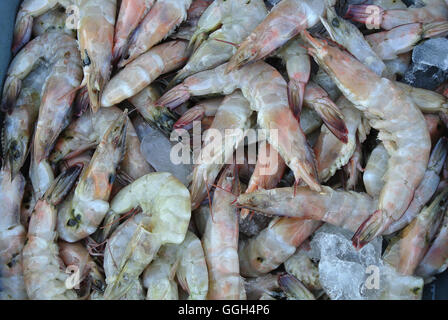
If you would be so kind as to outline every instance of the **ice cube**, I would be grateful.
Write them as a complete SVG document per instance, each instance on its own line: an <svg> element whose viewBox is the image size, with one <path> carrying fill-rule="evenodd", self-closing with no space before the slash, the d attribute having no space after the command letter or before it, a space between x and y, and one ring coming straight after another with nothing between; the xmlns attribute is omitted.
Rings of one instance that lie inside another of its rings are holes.
<svg viewBox="0 0 448 320"><path fill-rule="evenodd" d="M430 66L434 66L442 70L447 71L448 69L448 39L442 38L433 38L435 39L430 39L415 47L412 54L412 58L414 63L416 63Z"/></svg>
<svg viewBox="0 0 448 320"><path fill-rule="evenodd" d="M425 64L413 63L406 72L402 81L414 87L427 89L430 90L434 90L448 79L448 73L434 66L430 66Z"/></svg>

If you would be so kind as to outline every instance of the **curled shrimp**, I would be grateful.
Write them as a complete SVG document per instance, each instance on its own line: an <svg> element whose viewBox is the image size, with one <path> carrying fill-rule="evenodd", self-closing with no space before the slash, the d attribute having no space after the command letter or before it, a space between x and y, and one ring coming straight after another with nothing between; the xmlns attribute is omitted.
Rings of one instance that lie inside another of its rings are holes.
<svg viewBox="0 0 448 320"><path fill-rule="evenodd" d="M59 211L58 222L57 228L61 239L71 243L82 239L94 233L110 207L108 202L112 187L116 177L116 169L123 157L125 149L127 123L128 123L127 111L124 111L112 124L104 135L89 164L84 170L82 175L73 195Z"/></svg>
<svg viewBox="0 0 448 320"><path fill-rule="evenodd" d="M196 73L214 68L228 61L236 51L236 45L249 35L252 30L265 18L268 12L262 0L243 1L235 0L217 0L212 3L202 15L199 20L198 25L190 41L190 46L193 46L194 52L190 58L186 66L179 72L174 80L177 83Z"/></svg>
<svg viewBox="0 0 448 320"><path fill-rule="evenodd" d="M59 249L56 240L57 235L56 230L57 210L56 206L63 200L72 187L81 171L80 167L76 166L62 173L54 182L43 198L38 201L36 205L30 221L26 244L23 250L23 260L24 276L27 293L29 298L35 300L51 300L55 299L62 300L72 300L77 298L75 291L67 286L69 275L60 269Z"/></svg>
<svg viewBox="0 0 448 320"><path fill-rule="evenodd" d="M85 279L88 283L89 292L86 293L90 295L90 288L100 293L104 291L105 287L105 281L100 268L92 258L89 253L85 246L80 243L68 243L63 241L59 241L58 244L59 250L59 254L62 260L67 267L76 267L77 272L79 272L79 283L83 282Z"/></svg>
<svg viewBox="0 0 448 320"><path fill-rule="evenodd" d="M108 299L116 299L122 297L133 286L140 275L153 259L163 244L179 244L184 241L191 215L191 208L190 195L186 187L177 179L169 173L159 173L153 173L143 176L121 190L113 199L110 206L111 210L119 214L125 213L137 207L141 208L143 212L124 222L112 235L107 243L104 258L104 265L107 287L104 297Z"/></svg>
<svg viewBox="0 0 448 320"><path fill-rule="evenodd" d="M425 207L411 223L399 234L397 239L393 240L386 250L383 256L383 260L395 267L397 271L405 275L413 275L415 270L423 258L442 221L447 206L448 194L448 190L446 187L431 203L428 207Z"/></svg>
<svg viewBox="0 0 448 320"><path fill-rule="evenodd" d="M382 60L389 60L397 58L397 55L411 51L417 43L424 39L433 37L446 35L448 32L448 22L434 22L428 24L416 23L399 26L387 31L376 33L366 36L366 40Z"/></svg>
<svg viewBox="0 0 448 320"><path fill-rule="evenodd" d="M154 4L155 0L122 0L120 8L118 18L116 23L115 30L113 53L113 60L116 61L122 56L130 36L134 30L135 30Z"/></svg>
<svg viewBox="0 0 448 320"><path fill-rule="evenodd" d="M240 268L238 258L238 213L236 207L232 205L236 192L239 192L239 188L234 165L230 165L224 170L219 179L218 186L220 188L215 190L212 208L212 214L208 219L202 241L209 273L209 288L207 298L213 300L236 300L240 299L242 282L240 275Z"/></svg>
<svg viewBox="0 0 448 320"><path fill-rule="evenodd" d="M13 38L13 42L12 51L14 55L26 45L30 41L32 34L33 24L34 18L39 16L43 14L57 5L59 1L57 0L24 0L21 4L16 19Z"/></svg>
<svg viewBox="0 0 448 320"><path fill-rule="evenodd" d="M269 272L277 268L289 258L300 244L313 234L316 229L322 224L318 221L286 218L275 218L269 223L268 227L264 229L255 237L245 240L240 241L239 248L240 271L243 276L254 277L260 276Z"/></svg>
<svg viewBox="0 0 448 320"><path fill-rule="evenodd" d="M171 113L169 109L162 107L157 107L155 104L160 97L159 89L158 91L154 86L149 85L133 97L129 98L128 100L138 111L147 122L155 126L168 136L171 134L176 117Z"/></svg>
<svg viewBox="0 0 448 320"><path fill-rule="evenodd" d="M327 31L333 40L344 47L360 61L379 76L383 75L384 71L386 70L386 66L382 60L383 58L378 55L372 43L369 44L356 26L338 16L334 8L327 8L326 15L326 19L321 17L321 21Z"/></svg>
<svg viewBox="0 0 448 320"><path fill-rule="evenodd" d="M79 8L78 41L84 68L84 75L88 90L90 99L90 106L95 113L100 108L103 91L105 86L109 80L111 72L112 53L116 12L117 0L76 0Z"/></svg>
<svg viewBox="0 0 448 320"><path fill-rule="evenodd" d="M319 17L324 14L327 7L335 4L335 0L284 0L274 7L268 15L240 45L237 51L227 66L227 71L231 71L241 67L250 62L255 62L265 58L278 48L282 46L289 40L300 33L301 31L312 27L320 21Z"/></svg>
<svg viewBox="0 0 448 320"><path fill-rule="evenodd" d="M0 200L2 204L0 216L0 299L5 300L15 299L20 300L28 299L25 287L22 263L22 250L25 243L26 231L20 220L20 205L23 196L25 184L25 179L20 173L12 178L10 169L4 167L0 172Z"/></svg>
<svg viewBox="0 0 448 320"><path fill-rule="evenodd" d="M382 29L389 30L395 27L413 23L428 23L447 20L448 18L448 9L443 0L422 0L425 6L421 7L412 7L404 9L384 9L380 6L376 5L350 5L346 14L346 16L355 21L362 23L369 23L369 17L375 16L377 28L381 27Z"/></svg>
<svg viewBox="0 0 448 320"><path fill-rule="evenodd" d="M101 101L102 106L109 107L135 95L145 88L153 81L162 74L169 72L178 68L186 61L186 50L187 44L183 41L171 41L155 47L139 57L114 76L107 85L104 90Z"/></svg>
<svg viewBox="0 0 448 320"><path fill-rule="evenodd" d="M401 229L410 223L419 213L423 207L433 196L436 192L439 185L441 171L447 157L448 149L448 141L445 137L438 141L431 154L427 169L421 182L414 192L414 196L409 206L401 218L393 222L383 234L390 234Z"/></svg>
<svg viewBox="0 0 448 320"><path fill-rule="evenodd" d="M227 130L239 130L240 132L226 137L227 141L216 141L215 131L210 130L205 136L202 150L197 157L197 163L194 168L192 176L191 188L190 186L192 207L194 209L198 208L201 203L207 195L209 186L213 183L226 162L243 140L245 135L245 131L250 128L250 116L252 112L250 108L249 103L243 95L238 91L226 97L219 108L216 115L211 128L218 131L224 136ZM232 138L232 141L227 140Z"/></svg>
<svg viewBox="0 0 448 320"><path fill-rule="evenodd" d="M258 125L266 131L267 140L279 153L294 173L297 181L301 178L315 190L319 190L320 186L316 179L316 171L314 155L308 145L304 133L289 107L288 101L287 84L281 75L276 69L264 62L260 61L243 68L226 74L227 63L212 70L204 71L189 77L181 84L172 89L159 99L158 104L171 108L179 105L193 96L215 93L230 93L240 88L245 98L249 100L251 108L258 113ZM278 139L274 139L272 134L278 133Z"/></svg>
<svg viewBox="0 0 448 320"><path fill-rule="evenodd" d="M394 221L398 220L406 210L412 199L415 189L421 182L428 163L431 146L431 142L427 126L423 116L410 98L406 96L402 90L392 82L375 74L358 61L338 48L330 46L325 42L311 37L305 30L304 35L310 45L309 52L322 67L326 70L344 94L369 120L371 126L379 131L379 136L391 157L388 162L388 169L384 178L385 184L380 195L377 209L359 228L352 239L356 247L361 247L380 234ZM395 107L400 104L400 108Z"/></svg>
<svg viewBox="0 0 448 320"><path fill-rule="evenodd" d="M192 0L158 0L152 7L130 38L126 47L122 54L121 59L118 65L121 68L139 57L172 33L178 25L180 25L187 17L187 11L191 4Z"/></svg>
<svg viewBox="0 0 448 320"><path fill-rule="evenodd" d="M347 141L345 144L334 136L326 126L322 126L320 134L314 149L316 157L320 181L327 181L341 168L347 164L355 151L356 145L357 134L359 130L363 125L360 113L346 98L342 97L337 101L337 105L340 107L348 133L346 137Z"/></svg>
<svg viewBox="0 0 448 320"><path fill-rule="evenodd" d="M102 108L96 113L89 111L85 113L78 119L70 124L70 126L61 134L49 159L52 163L56 163L62 160L71 158L91 148L95 148L100 143L108 129L120 116L122 112L119 108L115 107L109 108ZM128 121L126 137L126 151L121 166L121 170L133 179L136 179L144 175L153 171L153 170L146 161L140 150L140 141L134 128L131 122Z"/></svg>
<svg viewBox="0 0 448 320"><path fill-rule="evenodd" d="M45 79L49 72L42 66L39 67L33 71L24 79L22 87L15 106L11 113L5 114L5 118L2 130L2 148L4 161L8 162L13 178L24 165L29 149L29 144L33 131L35 122L38 116L39 109L41 102L41 94L44 83L41 79Z"/></svg>

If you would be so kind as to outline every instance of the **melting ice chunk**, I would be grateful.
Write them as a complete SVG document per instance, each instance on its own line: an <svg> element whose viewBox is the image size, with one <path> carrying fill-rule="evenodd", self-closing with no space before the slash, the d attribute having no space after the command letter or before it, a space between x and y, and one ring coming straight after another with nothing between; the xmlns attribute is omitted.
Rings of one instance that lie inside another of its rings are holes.
<svg viewBox="0 0 448 320"><path fill-rule="evenodd" d="M413 62L430 66L434 66L445 71L448 71L448 39L442 38L433 38L435 39L430 39L415 47L413 51L412 56Z"/></svg>

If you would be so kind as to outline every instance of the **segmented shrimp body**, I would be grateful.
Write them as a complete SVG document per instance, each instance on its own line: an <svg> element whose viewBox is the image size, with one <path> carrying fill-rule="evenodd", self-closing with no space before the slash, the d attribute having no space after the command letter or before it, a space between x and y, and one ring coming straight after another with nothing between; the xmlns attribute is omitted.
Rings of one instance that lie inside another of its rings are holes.
<svg viewBox="0 0 448 320"><path fill-rule="evenodd" d="M101 99L103 92L105 86L109 80L111 72L112 53L113 45L117 0L75 0L79 8L79 16L78 34L79 48L84 67L84 75L87 86L90 99L90 105L94 112L98 111L101 105Z"/></svg>
<svg viewBox="0 0 448 320"><path fill-rule="evenodd" d="M367 68L361 63L338 48L329 46L326 42L312 38L305 30L304 34L311 47L309 51L320 65L324 68L347 98L368 118L371 126L379 131L379 136L391 156L388 163L388 170L384 178L385 185L381 192L377 209L373 215L361 225L353 239L355 245L361 247L375 237L380 234L394 221L399 219L407 208L413 196L415 189L421 182L428 163L431 146L431 141L424 117L409 97L391 81L381 78Z"/></svg>
<svg viewBox="0 0 448 320"><path fill-rule="evenodd" d="M384 146L380 143L375 147L371 153L367 162L363 176L363 180L366 191L369 195L375 198L378 198L384 185L384 181L383 178L387 170L387 164L390 157L387 151Z"/></svg>
<svg viewBox="0 0 448 320"><path fill-rule="evenodd" d="M61 134L49 159L52 163L56 163L64 159L69 159L91 148L95 148L101 141L109 128L121 115L122 111L115 106L110 108L102 108L96 113L89 111L85 113L78 119L70 124L70 126ZM131 122L128 120L126 136L126 151L121 164L121 170L133 179L137 179L144 175L154 171L146 161L140 150L140 141L134 128Z"/></svg>
<svg viewBox="0 0 448 320"><path fill-rule="evenodd" d="M411 7L404 9L385 9L378 5L351 5L348 10L346 15L355 21L362 23L366 23L373 20L378 24L377 27L381 27L382 29L389 30L398 26L414 23L428 23L440 21L446 21L448 18L448 8L443 0L422 0L425 6L421 7ZM373 15L375 15L373 19L369 20Z"/></svg>
<svg viewBox="0 0 448 320"><path fill-rule="evenodd" d="M245 131L250 128L250 116L253 112L250 108L248 100L238 91L226 97L220 106L214 120L210 131L205 135L202 149L198 156L193 172L192 184L190 188L191 192L192 208L195 209L199 207L201 203L207 195L207 191L214 182L219 173L223 167L243 140L245 135ZM226 140L217 142L214 130L218 130ZM233 132L226 135L226 130L238 130L238 133Z"/></svg>
<svg viewBox="0 0 448 320"><path fill-rule="evenodd" d="M113 53L113 60L117 60L122 56L125 49L128 41L133 31L137 28L139 24L143 19L149 11L155 2L155 0L122 0L120 8L118 18L116 23L115 30Z"/></svg>
<svg viewBox="0 0 448 320"><path fill-rule="evenodd" d="M186 79L183 83L172 89L159 99L158 104L171 108L179 105L193 96L215 93L221 93L228 94L240 88L245 98L249 100L251 108L258 113L257 121L259 126L264 130L268 141L279 153L294 173L296 180L302 179L315 190L319 190L320 186L316 179L316 172L314 155L307 144L305 136L289 107L288 101L287 84L279 72L267 63L261 61L226 74L227 64L222 65L212 70L201 72Z"/></svg>
<svg viewBox="0 0 448 320"><path fill-rule="evenodd" d="M123 67L134 60L157 44L172 33L178 25L180 25L187 17L187 11L191 4L192 0L158 0L138 26L130 39L127 46L122 55L119 63L119 67Z"/></svg>
<svg viewBox="0 0 448 320"><path fill-rule="evenodd" d="M301 31L311 27L320 22L319 17L324 14L327 7L334 5L335 0L284 0L274 7L268 15L240 45L237 51L228 64L227 69L229 71L239 68L250 62L254 62L265 58L292 38L300 33Z"/></svg>
<svg viewBox="0 0 448 320"><path fill-rule="evenodd" d="M111 210L118 214L123 214L140 206L143 212L136 215L119 226L109 239L105 250L104 265L107 287L104 297L108 299L118 299L127 293L136 283L140 275L153 259L163 244L179 244L184 241L191 215L191 206L190 195L186 187L177 179L169 173L158 172L145 175L121 190L113 199L110 206Z"/></svg>
<svg viewBox="0 0 448 320"><path fill-rule="evenodd" d="M231 165L224 170L217 185L221 188L215 190L212 208L212 214L208 219L202 241L209 273L209 282L208 299L217 300L236 300L240 299L241 280L238 256L238 215L236 207L232 205L234 198L232 194L238 193L238 182L235 176L235 166Z"/></svg>
<svg viewBox="0 0 448 320"><path fill-rule="evenodd" d="M135 95L141 91L162 74L169 72L178 68L186 61L186 51L187 43L184 41L171 41L153 48L129 64L116 75L112 78L105 88L102 97L101 104L105 107L109 107Z"/></svg>
<svg viewBox="0 0 448 320"><path fill-rule="evenodd" d="M187 64L178 74L175 79L177 83L189 76L202 71L214 68L228 61L236 51L236 45L245 39L250 33L266 16L268 12L262 0L243 1L235 0L219 0L212 3L203 14L199 20L198 25L190 41L195 50Z"/></svg>
<svg viewBox="0 0 448 320"><path fill-rule="evenodd" d="M62 201L75 182L81 170L81 167L74 167L62 173L54 182L46 195L37 202L30 221L26 244L23 250L23 260L24 276L27 293L30 299L43 300L70 300L77 299L77 295L74 290L68 288L66 282L69 276L65 271L61 269L58 246L56 242L57 235L56 230L57 210L56 205Z"/></svg>
<svg viewBox="0 0 448 320"><path fill-rule="evenodd" d="M57 228L61 239L70 242L75 242L84 238L94 233L106 214L109 208L108 200L116 177L116 169L123 157L125 149L126 131L128 120L126 110L122 115L115 120L104 135L91 160L88 167L85 168L72 198L71 197L59 212Z"/></svg>
<svg viewBox="0 0 448 320"><path fill-rule="evenodd" d="M0 214L0 299L4 300L15 299L21 300L27 299L27 295L25 287L23 270L22 265L22 250L25 243L26 231L20 220L20 206L24 192L25 182L25 178L19 173L12 179L10 169L6 168L2 168L0 172L0 200L2 204Z"/></svg>

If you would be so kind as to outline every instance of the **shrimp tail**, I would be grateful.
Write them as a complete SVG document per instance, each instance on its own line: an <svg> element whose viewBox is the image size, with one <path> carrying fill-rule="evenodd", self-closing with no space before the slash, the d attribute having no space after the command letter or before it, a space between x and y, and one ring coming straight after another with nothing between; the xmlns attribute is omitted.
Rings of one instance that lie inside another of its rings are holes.
<svg viewBox="0 0 448 320"><path fill-rule="evenodd" d="M74 166L69 168L61 174L59 176L53 183L49 189L45 193L44 197L47 201L53 205L57 205L61 203L69 193L76 181L82 170L83 166L82 164L77 164Z"/></svg>
<svg viewBox="0 0 448 320"><path fill-rule="evenodd" d="M300 116L302 108L304 95L305 91L306 83L294 81L289 81L288 88L288 98L289 104L293 113L296 117L299 120Z"/></svg>
<svg viewBox="0 0 448 320"><path fill-rule="evenodd" d="M344 17L346 19L350 19L353 21L365 24L366 23L368 23L371 19L372 21L375 14L379 13L379 18L381 18L384 11L385 10L376 5L350 5Z"/></svg>
<svg viewBox="0 0 448 320"><path fill-rule="evenodd" d="M447 32L448 34L448 22L444 21L442 22L436 22L423 25L423 29L422 36L424 38L429 38L437 36L446 35Z"/></svg>
<svg viewBox="0 0 448 320"><path fill-rule="evenodd" d="M197 106L190 109L182 115L182 117L173 125L174 129L179 129L183 128L185 129L189 129L191 128L194 121L199 121L203 119L205 114L204 108Z"/></svg>
<svg viewBox="0 0 448 320"><path fill-rule="evenodd" d="M308 145L306 145L306 159L302 161L294 161L289 164L289 166L293 171L294 173L298 173L298 175L295 174L296 177L300 177L312 190L320 192L321 188L320 184L317 178L318 176L316 161L314 153ZM295 181L298 182L298 180Z"/></svg>
<svg viewBox="0 0 448 320"><path fill-rule="evenodd" d="M436 172L440 172L441 169L447 157L448 151L448 140L446 137L442 137L437 143L433 150L428 164L428 168L429 170L433 170Z"/></svg>
<svg viewBox="0 0 448 320"><path fill-rule="evenodd" d="M259 56L258 52L254 52L250 47L251 41L246 41L242 44L241 44L237 52L230 60L227 65L227 67L225 71L226 74L232 71L239 69L245 65L249 63L255 61L260 60L265 57Z"/></svg>
<svg viewBox="0 0 448 320"><path fill-rule="evenodd" d="M346 126L344 121L343 116L338 107L329 99L319 99L313 106L315 110L319 115L324 122L327 127L341 142L346 143L348 142L348 130Z"/></svg>
<svg viewBox="0 0 448 320"><path fill-rule="evenodd" d="M15 27L13 38L12 52L14 56L30 41L32 32L33 24L33 17L30 15L25 15L19 14Z"/></svg>
<svg viewBox="0 0 448 320"><path fill-rule="evenodd" d="M292 297L296 299L305 300L315 300L315 298L311 292L304 286L302 282L292 275L287 273L280 275L278 279L278 283L280 287L286 294L288 296Z"/></svg>
<svg viewBox="0 0 448 320"><path fill-rule="evenodd" d="M188 87L183 84L180 84L167 92L156 102L156 106L164 106L170 109L173 109L185 102L189 99L191 95L188 89Z"/></svg>
<svg viewBox="0 0 448 320"><path fill-rule="evenodd" d="M353 236L352 239L353 246L357 249L361 249L363 247L376 237L380 235L385 229L388 225L388 220L387 215L385 211L379 209L375 211L372 215L363 222Z"/></svg>
<svg viewBox="0 0 448 320"><path fill-rule="evenodd" d="M188 46L187 50L192 50L193 54L205 40L207 38L207 34L203 32L197 33L196 31L191 38L189 43Z"/></svg>
<svg viewBox="0 0 448 320"><path fill-rule="evenodd" d="M22 85L21 79L15 78L13 80L6 84L5 83L5 88L2 100L1 109L1 111L6 112L10 112L14 107L16 103L17 98L20 92Z"/></svg>

